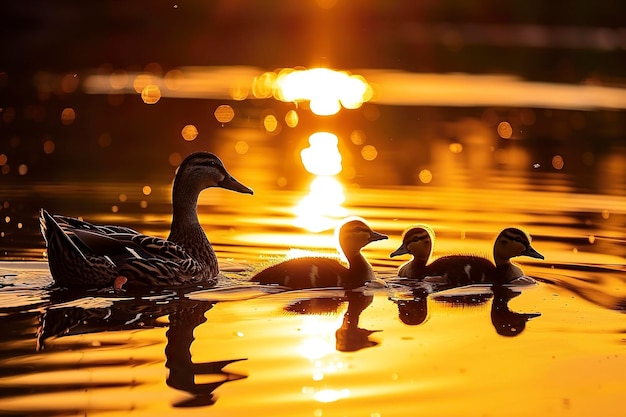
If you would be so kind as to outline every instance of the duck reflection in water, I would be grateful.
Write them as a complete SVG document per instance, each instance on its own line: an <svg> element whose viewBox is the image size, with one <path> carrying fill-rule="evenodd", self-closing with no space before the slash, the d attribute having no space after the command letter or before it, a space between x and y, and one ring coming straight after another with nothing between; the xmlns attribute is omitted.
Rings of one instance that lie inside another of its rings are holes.
<svg viewBox="0 0 626 417"><path fill-rule="evenodd" d="M38 350L44 350L52 338L83 334L128 330L156 328L168 326L159 319L165 316L169 316L169 327L166 333L167 343L165 348L166 366L169 370L166 382L168 386L188 393L192 397L175 403L175 407L194 407L211 405L217 402L213 392L224 383L244 378L247 376L225 371L223 368L232 363L246 359L238 358L199 363L193 363L190 351L194 338L193 333L195 328L206 321L205 313L214 306L214 302L190 300L182 294L172 293L172 297L166 302L159 296L157 301L140 298L114 300L111 304L110 299L102 299L103 303L109 300L110 306L93 308L80 306L94 303L95 299L77 298L72 299L65 295L60 298L53 295L55 307L45 312L41 317L37 335ZM107 366L127 367L131 365L126 357L117 362L106 361ZM204 383L195 383L198 375L211 375L216 382ZM100 343L77 346L73 343L72 348L83 349L98 349L105 344ZM130 349L134 348L125 343L121 348ZM114 386L125 386L125 382L121 381ZM86 366L95 366L92 362Z"/></svg>
<svg viewBox="0 0 626 417"><path fill-rule="evenodd" d="M497 333L503 336L517 336L525 330L526 324L530 319L541 316L541 313L519 313L509 310L508 302L522 293L510 287L497 285L492 288L494 296L491 311L491 317L492 323Z"/></svg>
<svg viewBox="0 0 626 417"><path fill-rule="evenodd" d="M442 257L428 263L432 253L434 233L427 225L416 225L406 230L403 234L402 244L389 256L393 257L405 254L411 254L413 259L399 267L398 275L402 277L421 280L425 279L430 282L438 284L443 287L450 287L480 283L510 283L519 279L530 281L524 274L520 267L511 262L511 258L521 256L528 256L533 258L544 259L542 255L533 248L530 243L531 239L528 234L518 228L507 228L501 231L494 243L493 256L495 263L484 257L467 255L451 255Z"/></svg>
<svg viewBox="0 0 626 417"><path fill-rule="evenodd" d="M430 292L429 289L418 286L411 288L412 299L402 298L392 298L392 301L398 305L398 316L401 322L407 325L419 325L425 322L428 316L428 297Z"/></svg>
<svg viewBox="0 0 626 417"><path fill-rule="evenodd" d="M348 268L334 259L322 257L307 257L291 259L269 267L261 271L251 278L251 281L263 284L276 284L294 289L337 287L348 289L358 288L367 282L375 280L375 276L371 266L361 252L361 249L370 243L378 240L387 239L386 235L376 232L369 227L363 219L357 218L347 218L335 231L338 238L339 246L348 262Z"/></svg>
<svg viewBox="0 0 626 417"><path fill-rule="evenodd" d="M370 330L359 327L360 314L373 302L373 296L364 293L363 291L356 290L354 291L345 291L344 296L334 297L309 298L295 302L285 308L286 311L295 312L301 314L323 314L334 313L338 311L342 304L347 303L347 309L343 317L342 325L335 331L336 346L336 350L343 352L352 352L378 345L378 342L370 339L371 335L380 330Z"/></svg>
<svg viewBox="0 0 626 417"><path fill-rule="evenodd" d="M490 318L493 326L497 333L503 336L511 337L520 335L525 329L527 323L530 319L541 316L541 313L520 313L511 311L508 305L509 301L522 293L510 286L497 284L489 288L482 285L472 285L463 287L462 291L455 289L431 295L434 301L441 302L456 307L464 307L481 305L493 298L490 311Z"/></svg>

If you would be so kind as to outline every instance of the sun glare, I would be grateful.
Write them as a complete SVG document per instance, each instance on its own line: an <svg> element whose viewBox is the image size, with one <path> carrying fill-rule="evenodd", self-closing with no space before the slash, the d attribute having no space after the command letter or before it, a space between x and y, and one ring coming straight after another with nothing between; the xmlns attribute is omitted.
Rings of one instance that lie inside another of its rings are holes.
<svg viewBox="0 0 626 417"><path fill-rule="evenodd" d="M313 232L320 232L335 227L338 219L347 216L347 211L342 205L345 199L342 185L334 176L342 172L342 158L338 148L338 137L330 132L316 132L309 137L309 146L301 151L301 159L306 170L316 176L311 183L309 192L294 209L296 217L294 224Z"/></svg>
<svg viewBox="0 0 626 417"><path fill-rule="evenodd" d="M275 90L275 97L280 100L290 102L309 101L311 110L314 114L322 116L334 115L339 112L342 107L349 109L356 109L371 98L371 88L363 77L346 73L342 71L336 71L325 68L315 68L306 70L284 70L279 73L276 79Z"/></svg>
<svg viewBox="0 0 626 417"><path fill-rule="evenodd" d="M348 214L346 209L342 205L345 199L343 188L340 182L333 177L325 176L321 176L314 179L310 186L310 192L300 202L294 209L296 216L294 223L296 226L301 227L313 232L319 232L331 229L335 227L339 219L344 217Z"/></svg>
<svg viewBox="0 0 626 417"><path fill-rule="evenodd" d="M311 173L317 175L322 175L331 176L340 173L342 169L341 163L342 159L338 149L338 139L336 135L326 132L316 132L309 137L309 142L310 146L301 151L301 158L306 170Z"/></svg>

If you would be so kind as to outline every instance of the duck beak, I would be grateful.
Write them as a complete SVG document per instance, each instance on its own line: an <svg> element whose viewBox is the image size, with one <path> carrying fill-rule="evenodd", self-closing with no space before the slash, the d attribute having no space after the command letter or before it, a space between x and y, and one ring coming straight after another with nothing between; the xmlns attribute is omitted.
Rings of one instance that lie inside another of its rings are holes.
<svg viewBox="0 0 626 417"><path fill-rule="evenodd" d="M223 180L217 184L219 187L241 193L249 194L253 194L253 190L239 182L233 177L227 174Z"/></svg>
<svg viewBox="0 0 626 417"><path fill-rule="evenodd" d="M368 243L375 241L381 240L388 239L388 236L374 231L371 231L370 236L368 240Z"/></svg>
<svg viewBox="0 0 626 417"><path fill-rule="evenodd" d="M520 254L526 256L543 260L546 258L531 246L530 245Z"/></svg>
<svg viewBox="0 0 626 417"><path fill-rule="evenodd" d="M405 247L407 246L403 244L393 252L390 255L390 257L393 257L408 254L409 252L407 247Z"/></svg>

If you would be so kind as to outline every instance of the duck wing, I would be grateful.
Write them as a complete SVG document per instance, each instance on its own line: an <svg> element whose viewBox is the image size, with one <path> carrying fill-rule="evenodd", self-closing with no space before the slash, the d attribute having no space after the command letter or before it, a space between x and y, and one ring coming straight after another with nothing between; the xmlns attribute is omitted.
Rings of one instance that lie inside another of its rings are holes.
<svg viewBox="0 0 626 417"><path fill-rule="evenodd" d="M263 270L254 276L251 281L263 284L276 284L294 289L316 288L329 287L339 287L344 286L350 270L336 260L330 258L318 257L302 257L288 260L269 267Z"/></svg>
<svg viewBox="0 0 626 417"><path fill-rule="evenodd" d="M48 247L48 255L53 275L58 283L70 285L93 286L110 285L117 276L122 275L128 279L128 286L151 286L176 285L187 282L199 281L204 268L181 247L172 242L160 238L144 235L130 228L111 225L96 225L74 218L56 215L52 216L42 209L40 220L42 232Z"/></svg>
<svg viewBox="0 0 626 417"><path fill-rule="evenodd" d="M105 257L117 267L119 274L125 276L129 281L128 286L146 285L150 286L165 285L176 285L191 281L202 274L204 268L180 246L165 239L136 233L118 233L102 234L102 228L95 230L74 230L74 235L92 254Z"/></svg>

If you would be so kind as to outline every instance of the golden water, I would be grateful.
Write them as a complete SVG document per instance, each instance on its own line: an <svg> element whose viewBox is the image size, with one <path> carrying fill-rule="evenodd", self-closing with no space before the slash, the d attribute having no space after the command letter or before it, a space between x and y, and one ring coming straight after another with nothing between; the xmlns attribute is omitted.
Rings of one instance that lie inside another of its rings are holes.
<svg viewBox="0 0 626 417"><path fill-rule="evenodd" d="M352 295L336 289L280 292L246 283L253 271L288 255L291 249L333 251L332 231L313 233L295 226L294 209L308 192L254 184L254 176L237 166L232 174L256 190L253 197L215 189L202 194L199 209L200 219L219 256L225 274L218 288L185 293L156 291L145 294L77 293L52 289L35 218L39 206L48 204L97 223L117 223L165 237L169 222L169 184L153 184L150 197L136 196L143 184L34 184L4 188L21 208L6 225L2 245L6 260L0 263L0 323L0 410L11 415L174 415L345 416L514 416L547 415L560 416L623 415L623 396L626 385L624 226L626 199L620 193L583 190L566 177L537 173L531 181L522 174L487 173L490 184L477 182L465 170L444 185L346 187L343 206L348 214L365 217L374 229L389 235L389 240L372 243L364 251L379 276L389 281L389 288L372 288ZM488 286L455 289L425 297L391 279L402 261L387 257L400 243L401 230L415 222L429 223L436 231L435 256L450 253L489 253L493 238L503 226L522 225L533 237L533 246L545 256L545 261L518 259L527 275L537 278L537 285L515 288L494 295ZM120 203L120 193L129 197Z"/></svg>

